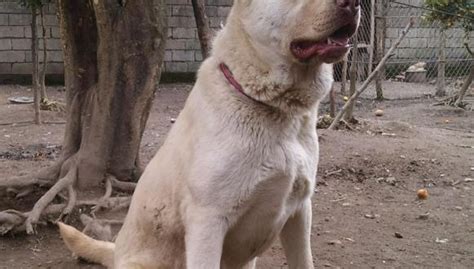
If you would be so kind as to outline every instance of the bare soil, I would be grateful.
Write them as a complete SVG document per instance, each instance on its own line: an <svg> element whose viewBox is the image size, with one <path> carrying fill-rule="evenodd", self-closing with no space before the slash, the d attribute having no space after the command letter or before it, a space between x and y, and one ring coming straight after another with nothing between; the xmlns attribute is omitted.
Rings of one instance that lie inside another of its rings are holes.
<svg viewBox="0 0 474 269"><path fill-rule="evenodd" d="M387 84L386 95L389 99L383 102L373 102L370 91L358 102L355 112L359 123L355 130L326 131L320 129L321 154L317 186L313 200L313 221L312 244L316 268L474 268L474 183L464 179L474 177L474 112L441 106L431 106L435 101L426 94L426 88L433 93L434 88L415 84ZM52 164L57 157L64 131L64 114L59 112L44 112L43 117L47 123L40 126L32 125L33 109L31 105L9 105L7 98L14 96L32 96L24 86L0 86L0 179L35 173L38 169ZM75 260L62 243L54 224L39 229L38 235L31 236L21 235L0 237L0 268L102 268ZM147 162L160 146L183 105L191 85L160 85L144 136L141 149L143 163ZM5 191L0 191L0 210L11 208L28 211L44 190L39 189L24 198L15 199ZM285 258L277 241L258 262L257 268L286 268ZM61 87L49 88L49 96L57 100L64 100L64 93ZM425 200L417 199L416 191L421 188L427 188L430 196ZM110 218L122 218L124 211L106 215ZM380 108L385 112L383 117L375 117L373 111ZM322 105L322 112L326 111L328 105Z"/></svg>

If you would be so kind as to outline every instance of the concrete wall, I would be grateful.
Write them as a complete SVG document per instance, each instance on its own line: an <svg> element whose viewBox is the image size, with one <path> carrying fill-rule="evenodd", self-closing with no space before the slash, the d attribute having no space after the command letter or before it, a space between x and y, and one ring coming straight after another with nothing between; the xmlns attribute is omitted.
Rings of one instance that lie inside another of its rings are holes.
<svg viewBox="0 0 474 269"><path fill-rule="evenodd" d="M0 0L0 74L27 74L31 73L31 14L25 9L21 7L14 1L10 1ZM45 16L46 33L49 65L48 63L48 73L57 74L63 73L62 55L61 44L59 37L59 29L55 6L51 4L47 6ZM40 50L44 47L41 39L39 44ZM39 28L38 36L43 37L42 32ZM43 58L41 52L40 54L40 62Z"/></svg>
<svg viewBox="0 0 474 269"><path fill-rule="evenodd" d="M169 9L168 13L169 17L168 26L169 24L167 49L165 53L165 70L168 72L195 72L198 68L202 59L192 6L190 0L168 0ZM210 23L210 27L217 30L225 21L227 15L233 2L232 0L206 0L206 11L209 17Z"/></svg>
<svg viewBox="0 0 474 269"><path fill-rule="evenodd" d="M441 26L437 23L432 23L424 21L422 17L424 12L422 9L391 3L387 13L386 49L390 48L392 44L396 41L411 18L415 18L415 25L409 32L406 37L401 43L391 59L391 61L399 62L410 61L418 59L429 60L436 60L440 41L440 32ZM459 28L446 30L446 42L445 51L448 59L469 59L468 53L463 45L465 33L463 29ZM417 6L422 6L425 0L399 0L399 2ZM471 32L469 40L470 46L474 46L474 33Z"/></svg>
<svg viewBox="0 0 474 269"><path fill-rule="evenodd" d="M19 6L15 0L0 0L0 74L29 74L31 64L30 39L31 35L30 24L31 17L29 11ZM169 27L168 34L168 45L165 54L165 71L183 73L196 71L202 59L190 0L168 0ZM388 13L387 44L387 50L398 37L401 31L406 24L410 16L415 16L418 20L416 27L412 29L390 61L404 61L435 57L438 44L438 27L431 25L422 25L420 17L423 10L398 6L392 3ZM47 8L46 21L48 44L49 65L48 72L54 74L63 73L61 45L59 38L59 29L55 6L51 4ZM210 19L211 28L217 29L224 22L233 0L206 0L206 10ZM461 58L466 56L466 52L462 45L462 30L449 30L447 45L449 49L447 53L449 58L454 57ZM424 0L399 0L414 5L421 5ZM474 38L470 38L473 44Z"/></svg>

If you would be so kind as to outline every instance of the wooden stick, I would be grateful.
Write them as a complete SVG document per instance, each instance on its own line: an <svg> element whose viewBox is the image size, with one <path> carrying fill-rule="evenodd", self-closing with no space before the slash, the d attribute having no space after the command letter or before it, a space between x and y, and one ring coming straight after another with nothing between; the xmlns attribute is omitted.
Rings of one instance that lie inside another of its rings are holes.
<svg viewBox="0 0 474 269"><path fill-rule="evenodd" d="M332 123L328 129L333 131L343 116L351 105L363 91L365 91L368 86L375 77L377 73L385 64L385 63L389 58L392 53L398 46L405 37L413 25L414 23L414 19L410 19L410 21L404 29L402 33L398 39L391 47L382 59L374 70L364 82L362 86L352 95L337 115Z"/></svg>

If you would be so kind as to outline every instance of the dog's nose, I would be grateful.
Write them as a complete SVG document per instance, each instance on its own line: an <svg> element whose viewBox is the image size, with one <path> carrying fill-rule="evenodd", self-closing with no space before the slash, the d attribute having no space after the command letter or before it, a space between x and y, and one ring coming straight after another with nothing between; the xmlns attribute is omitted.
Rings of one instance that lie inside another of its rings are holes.
<svg viewBox="0 0 474 269"><path fill-rule="evenodd" d="M336 0L336 3L338 7L342 9L349 14L353 16L355 16L358 12L360 8L360 0Z"/></svg>

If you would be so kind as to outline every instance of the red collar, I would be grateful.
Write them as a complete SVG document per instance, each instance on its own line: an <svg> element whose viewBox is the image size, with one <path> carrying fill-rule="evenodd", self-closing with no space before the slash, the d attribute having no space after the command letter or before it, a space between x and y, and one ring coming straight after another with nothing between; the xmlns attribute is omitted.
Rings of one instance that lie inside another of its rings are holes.
<svg viewBox="0 0 474 269"><path fill-rule="evenodd" d="M225 63L220 63L219 66L220 69L223 74L227 80L229 84L230 84L239 92L248 98L256 102L261 103L261 102L253 98L244 92L243 88L240 83L236 80L229 68Z"/></svg>

